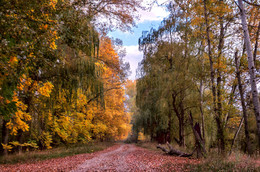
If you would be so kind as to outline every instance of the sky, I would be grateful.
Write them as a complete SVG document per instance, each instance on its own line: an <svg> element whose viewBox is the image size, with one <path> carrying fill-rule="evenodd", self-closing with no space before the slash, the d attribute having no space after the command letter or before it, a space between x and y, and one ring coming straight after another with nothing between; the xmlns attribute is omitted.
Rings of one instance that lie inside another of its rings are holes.
<svg viewBox="0 0 260 172"><path fill-rule="evenodd" d="M142 32L145 31L149 31L152 27L157 29L163 19L168 16L168 12L162 7L155 4L154 4L151 10L149 11L140 10L139 12L140 18L137 22L136 20L137 26L132 28L132 32L122 32L118 30L111 32L108 34L110 37L117 38L121 39L123 41L123 45L126 50L126 54L125 61L130 63L131 70L131 74L128 79L134 80L136 77L136 70L138 66L138 63L142 60L143 56L142 51L141 53L138 49L138 38L142 36ZM158 0L158 4L162 4L167 0ZM149 1L152 1L150 0L146 0L145 4L149 4Z"/></svg>

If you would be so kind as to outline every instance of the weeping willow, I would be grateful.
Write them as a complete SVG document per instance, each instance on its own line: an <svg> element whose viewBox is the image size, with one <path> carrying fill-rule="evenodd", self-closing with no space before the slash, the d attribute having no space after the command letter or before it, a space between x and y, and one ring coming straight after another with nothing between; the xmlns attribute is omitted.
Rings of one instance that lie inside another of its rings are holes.
<svg viewBox="0 0 260 172"><path fill-rule="evenodd" d="M97 59L99 48L99 34L92 25L89 20L81 10L77 10L69 6L59 13L59 38L57 42L57 50L55 56L59 58L47 67L38 69L38 77L36 77L41 83L50 82L53 86L50 96L44 97L36 94L36 97L29 103L33 104L28 112L33 119L29 122L30 127L29 131L22 134L24 139L18 142L26 142L29 140L33 140L42 148L51 148L52 145L58 145L61 143L66 143L86 142L91 139L91 117L89 117L90 111L93 107L87 102L95 96L95 103L102 104L104 103L103 96L103 82L101 78L102 70L97 64ZM82 103L84 98L84 106Z"/></svg>

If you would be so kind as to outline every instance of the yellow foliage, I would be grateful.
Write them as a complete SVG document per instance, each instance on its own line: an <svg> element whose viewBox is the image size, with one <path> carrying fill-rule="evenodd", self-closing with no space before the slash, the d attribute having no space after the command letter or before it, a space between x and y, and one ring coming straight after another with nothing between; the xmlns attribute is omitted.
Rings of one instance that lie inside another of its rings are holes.
<svg viewBox="0 0 260 172"><path fill-rule="evenodd" d="M8 143L11 144L14 146L20 146L21 144L17 141L13 141L11 142Z"/></svg>
<svg viewBox="0 0 260 172"><path fill-rule="evenodd" d="M55 9L56 8L57 0L50 0L49 5L53 8Z"/></svg>
<svg viewBox="0 0 260 172"><path fill-rule="evenodd" d="M55 43L58 38L59 38L56 30L52 31L50 29L50 33L49 33L51 36L51 40L50 38L49 44L51 49L56 50L57 48L57 47L56 43Z"/></svg>
<svg viewBox="0 0 260 172"><path fill-rule="evenodd" d="M21 101L19 99L16 92L14 92L13 99L13 100L11 101L16 102L17 110L13 115L9 122L7 122L6 127L11 130L10 134L15 135L16 135L19 129L21 129L23 131L28 131L29 129L29 125L25 122L31 120L31 116L27 113L25 111L27 110L27 106Z"/></svg>
<svg viewBox="0 0 260 172"><path fill-rule="evenodd" d="M42 143L47 149L51 149L53 147L50 146L52 142L52 137L50 133L48 132L43 131L40 138L41 138L41 139L43 143Z"/></svg>
<svg viewBox="0 0 260 172"><path fill-rule="evenodd" d="M85 95L82 93L80 92L82 91L78 90L78 94L77 105L80 109L81 108L86 104L87 104L87 102L86 95Z"/></svg>
<svg viewBox="0 0 260 172"><path fill-rule="evenodd" d="M55 41L54 41L50 43L50 48L54 50L57 49L57 45L56 45Z"/></svg>
<svg viewBox="0 0 260 172"><path fill-rule="evenodd" d="M19 81L18 87L17 85L18 90L23 91L27 91L30 86L31 91L32 90L36 89L35 88L36 81L33 81L31 78L27 77L24 73L19 79L20 83Z"/></svg>
<svg viewBox="0 0 260 172"><path fill-rule="evenodd" d="M1 143L3 147L3 149L10 151L12 150L10 149L14 148L10 145Z"/></svg>
<svg viewBox="0 0 260 172"><path fill-rule="evenodd" d="M93 126L93 131L94 135L100 138L100 139L104 136L107 129L107 126L104 124L100 122L98 123L97 124Z"/></svg>
<svg viewBox="0 0 260 172"><path fill-rule="evenodd" d="M49 82L47 82L43 84L44 85L39 88L38 89L37 91L42 95L48 97L50 97L51 92L54 86Z"/></svg>
<svg viewBox="0 0 260 172"><path fill-rule="evenodd" d="M14 102L18 102L18 100L19 100L16 92L14 92L14 94L12 98L13 103Z"/></svg>
<svg viewBox="0 0 260 172"><path fill-rule="evenodd" d="M238 127L240 123L241 117L240 116L236 116L232 118L230 118L229 122L229 126L234 129L238 128Z"/></svg>
<svg viewBox="0 0 260 172"><path fill-rule="evenodd" d="M138 135L138 140L140 141L144 141L145 140L145 136L144 136L143 132L139 132Z"/></svg>
<svg viewBox="0 0 260 172"><path fill-rule="evenodd" d="M9 62L10 64L14 64L14 63L18 62L18 60L16 56L11 56Z"/></svg>
<svg viewBox="0 0 260 172"><path fill-rule="evenodd" d="M42 24L40 27L40 29L45 30L49 29L48 28L48 25L46 24Z"/></svg>
<svg viewBox="0 0 260 172"><path fill-rule="evenodd" d="M32 58L36 58L36 57L32 51L28 56L28 57Z"/></svg>

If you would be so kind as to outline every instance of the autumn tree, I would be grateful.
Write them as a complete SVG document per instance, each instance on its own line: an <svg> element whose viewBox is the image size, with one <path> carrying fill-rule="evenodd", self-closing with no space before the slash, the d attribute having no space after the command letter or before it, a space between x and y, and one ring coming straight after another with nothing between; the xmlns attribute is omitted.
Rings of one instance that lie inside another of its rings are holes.
<svg viewBox="0 0 260 172"><path fill-rule="evenodd" d="M54 145L82 142L87 142L93 139L120 139L126 136L129 130L129 118L125 110L123 84L127 75L129 64L123 63L123 59L116 53L116 48L108 37L101 38L105 31L114 28L129 29L134 24L135 14L140 6L140 1L126 1L126 4L119 1L110 2L106 1L67 1L45 0L43 1L26 1L22 2L12 1L1 1L1 40L0 83L0 118L2 151L21 151L26 148L50 148ZM107 21L108 23L99 23L97 19L103 15L113 17L117 24ZM113 92L112 96L108 92ZM104 119L100 116L104 114Z"/></svg>
<svg viewBox="0 0 260 172"><path fill-rule="evenodd" d="M256 119L257 126L258 140L258 144L260 148L260 107L258 89L257 91L256 77L255 64L254 64L252 47L250 38L248 28L246 17L246 14L242 0L238 0L240 11L241 18L243 31L244 33L244 40L248 58L248 65L250 77L251 91L254 108L255 115ZM258 39L257 37L256 39Z"/></svg>
<svg viewBox="0 0 260 172"><path fill-rule="evenodd" d="M190 137L183 133L190 131L189 126L185 125L188 115L187 111L191 110L196 120L201 121L202 127L202 135L207 147L218 147L219 152L224 154L231 143L231 141L237 130L237 128L241 128L240 122L243 116L242 109L252 110L250 100L245 108L241 108L239 93L243 97L242 93L249 95L249 89L246 84L249 80L247 72L243 67L248 64L244 60L244 56L246 49L244 42L243 30L241 30L241 24L237 22L241 13L236 7L236 3L229 1L224 1L220 0L212 1L202 0L204 1L173 1L169 3L168 8L170 14L167 18L163 20L161 26L157 29L152 29L141 37L139 41L139 46L145 56L139 67L139 78L137 81L137 103L138 109L142 115L142 119L140 124L151 138L155 138L156 133L161 136L167 138L165 132L172 136L178 135L180 137L174 139L179 145L183 145L186 139ZM257 47L259 31L258 26L256 8L248 6L248 10L253 12L248 14L248 18L250 22L250 39L255 41L254 46ZM241 61L242 92L237 80L236 64L234 58L234 54L238 50ZM252 139L252 135L254 135L253 126L248 129L245 125L245 134L240 134L239 137L245 137L248 146ZM177 117L177 121L185 121L178 124L169 122L171 119ZM257 48L255 48L254 58L257 58ZM252 118L248 115L250 124ZM185 139L181 138L182 134Z"/></svg>

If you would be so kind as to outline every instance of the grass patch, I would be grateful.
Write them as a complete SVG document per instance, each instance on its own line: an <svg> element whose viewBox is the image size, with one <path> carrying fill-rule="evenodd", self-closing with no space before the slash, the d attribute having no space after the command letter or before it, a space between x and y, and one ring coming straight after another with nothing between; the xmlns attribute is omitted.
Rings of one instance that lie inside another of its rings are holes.
<svg viewBox="0 0 260 172"><path fill-rule="evenodd" d="M0 164L8 164L25 163L34 162L44 160L69 156L86 153L90 153L102 150L107 148L113 145L115 143L111 142L90 142L92 143L82 144L76 144L68 146L64 146L56 148L50 149L51 150L37 151L27 152L20 154L14 154L0 157Z"/></svg>
<svg viewBox="0 0 260 172"><path fill-rule="evenodd" d="M260 171L260 167L255 167L255 166L251 164L249 166L249 164L245 166L240 164L241 163L233 162L229 162L221 160L216 160L212 161L202 162L201 164L193 165L189 165L187 168L188 171L199 172L203 171L207 172L218 171L232 172L237 171L246 171L244 172L250 171L254 172L253 171L257 172Z"/></svg>
<svg viewBox="0 0 260 172"><path fill-rule="evenodd" d="M219 171L232 172L236 171L243 172L256 172L260 171L260 165L256 163L255 159L244 154L237 152L230 156L225 157L221 156L218 156L217 153L207 157L207 159L202 160L201 163L197 164L189 165L186 167L188 172L189 171L198 172L204 171L206 172Z"/></svg>

